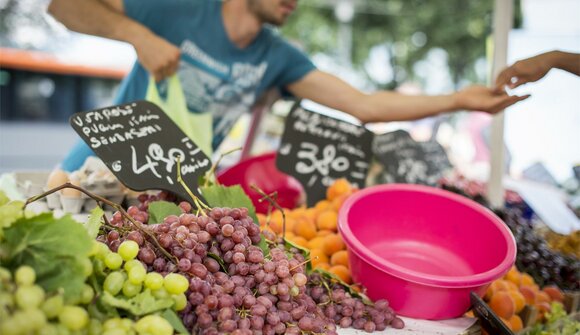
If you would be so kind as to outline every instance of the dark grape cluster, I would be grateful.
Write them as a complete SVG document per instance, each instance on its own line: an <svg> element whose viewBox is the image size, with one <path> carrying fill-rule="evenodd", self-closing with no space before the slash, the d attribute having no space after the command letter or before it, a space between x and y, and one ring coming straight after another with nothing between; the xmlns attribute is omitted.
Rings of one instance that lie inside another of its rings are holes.
<svg viewBox="0 0 580 335"><path fill-rule="evenodd" d="M316 273L308 275L305 270L307 261L298 249L287 247L273 235L266 236L267 246L259 245L262 239L259 226L255 224L245 208L214 208L198 215L191 213L191 206L183 201L180 205L183 212L180 216L170 215L160 224L144 226L157 241L159 246L173 257L168 257L141 231L130 229L131 225L116 213L111 220L111 224L119 227L102 237L113 251L122 240L130 239L138 243L140 247L138 258L150 271L160 272L164 276L175 271L188 278L187 304L180 314L185 326L195 334L320 334L336 334L337 326L358 328L370 332L384 329L389 325L395 328L403 328L403 321L396 317L386 301L379 301L375 305L363 303L360 297L351 296L343 287ZM128 213L138 221L147 222L143 206L136 206L128 209Z"/></svg>
<svg viewBox="0 0 580 335"><path fill-rule="evenodd" d="M534 232L534 227L533 220L525 219L522 215L521 210L515 209L507 209L497 213L506 223L514 235L517 243L518 252L516 260L516 265L518 269L531 275L540 286L551 285L555 285L564 290L580 290L580 261L576 258L551 249L545 240L540 236Z"/></svg>

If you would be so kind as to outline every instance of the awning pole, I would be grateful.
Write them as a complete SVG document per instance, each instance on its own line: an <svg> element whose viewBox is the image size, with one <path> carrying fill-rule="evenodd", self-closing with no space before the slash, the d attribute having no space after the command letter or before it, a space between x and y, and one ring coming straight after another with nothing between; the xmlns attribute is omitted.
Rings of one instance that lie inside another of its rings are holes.
<svg viewBox="0 0 580 335"><path fill-rule="evenodd" d="M490 151L491 149L490 174L488 188L488 194L490 203L493 208L501 208L504 204L504 190L502 180L505 173L504 125L504 114L503 111L494 116L492 121ZM507 66L508 35L512 28L513 16L513 0L494 0L493 28L493 53L492 68L490 80L491 86L495 81L495 79L501 70Z"/></svg>

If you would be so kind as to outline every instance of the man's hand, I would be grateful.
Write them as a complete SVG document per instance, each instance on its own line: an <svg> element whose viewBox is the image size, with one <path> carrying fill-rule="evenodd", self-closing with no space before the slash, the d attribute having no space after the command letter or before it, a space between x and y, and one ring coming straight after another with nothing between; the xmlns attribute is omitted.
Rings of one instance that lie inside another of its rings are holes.
<svg viewBox="0 0 580 335"><path fill-rule="evenodd" d="M153 75L156 81L159 81L172 75L177 71L180 57L180 49L166 40L152 33L143 35L136 41L132 43L135 48L139 60L143 67Z"/></svg>
<svg viewBox="0 0 580 335"><path fill-rule="evenodd" d="M495 114L520 101L527 99L531 95L519 96L512 96L508 95L504 92L495 92L491 89L484 86L474 85L476 86L471 86L454 94L455 103L456 109L463 109L473 111L482 111L491 114Z"/></svg>
<svg viewBox="0 0 580 335"><path fill-rule="evenodd" d="M496 79L496 92L503 91L506 85L512 89L529 82L534 82L540 79L546 75L554 65L554 60L555 54L551 52L541 54L533 57L518 61L511 66L502 70Z"/></svg>

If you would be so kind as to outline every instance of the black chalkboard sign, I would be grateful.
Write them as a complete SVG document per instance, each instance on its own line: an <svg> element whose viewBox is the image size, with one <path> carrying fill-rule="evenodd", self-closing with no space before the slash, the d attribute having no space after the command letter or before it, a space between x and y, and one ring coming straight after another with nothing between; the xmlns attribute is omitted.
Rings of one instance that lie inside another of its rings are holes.
<svg viewBox="0 0 580 335"><path fill-rule="evenodd" d="M433 140L425 142L416 142L406 131L400 130L375 136L373 144L373 152L378 160L385 168L381 176L382 182L393 183L405 183L416 184L435 185L442 176L444 172L451 168L451 165L444 149L440 144Z"/></svg>
<svg viewBox="0 0 580 335"><path fill-rule="evenodd" d="M71 116L69 121L72 127L124 185L133 190L140 191L155 189L170 191L187 201L193 201L185 189L177 180L177 157L180 157L181 175L185 183L195 195L199 197L198 184L199 177L211 168L211 161L158 106L147 101L138 101L130 103L91 111L77 113Z"/></svg>
<svg viewBox="0 0 580 335"><path fill-rule="evenodd" d="M497 335L515 335L501 320L493 311L475 292L470 292L470 298L471 304L475 315L479 318L482 328L488 332L486 333Z"/></svg>
<svg viewBox="0 0 580 335"><path fill-rule="evenodd" d="M295 177L303 186L306 192L308 205L312 206L326 197L326 190L336 179L345 178L355 186L360 188L364 187L370 163L373 134L363 127L307 110L296 104L286 119L284 132L278 152L276 162L278 169Z"/></svg>

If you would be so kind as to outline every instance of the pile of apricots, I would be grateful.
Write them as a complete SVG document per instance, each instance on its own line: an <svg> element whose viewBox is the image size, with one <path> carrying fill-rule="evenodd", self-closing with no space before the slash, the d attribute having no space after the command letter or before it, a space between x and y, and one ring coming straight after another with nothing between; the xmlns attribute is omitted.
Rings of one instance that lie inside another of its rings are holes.
<svg viewBox="0 0 580 335"><path fill-rule="evenodd" d="M338 179L326 190L326 199L317 202L315 206L309 208L304 206L293 209L284 209L285 221L281 211L275 210L268 215L257 214L262 230L270 230L279 236L283 236L293 243L309 250L313 268L321 268L339 277L349 285L352 281L346 247L338 231L338 212L345 199L357 190L345 179Z"/></svg>

